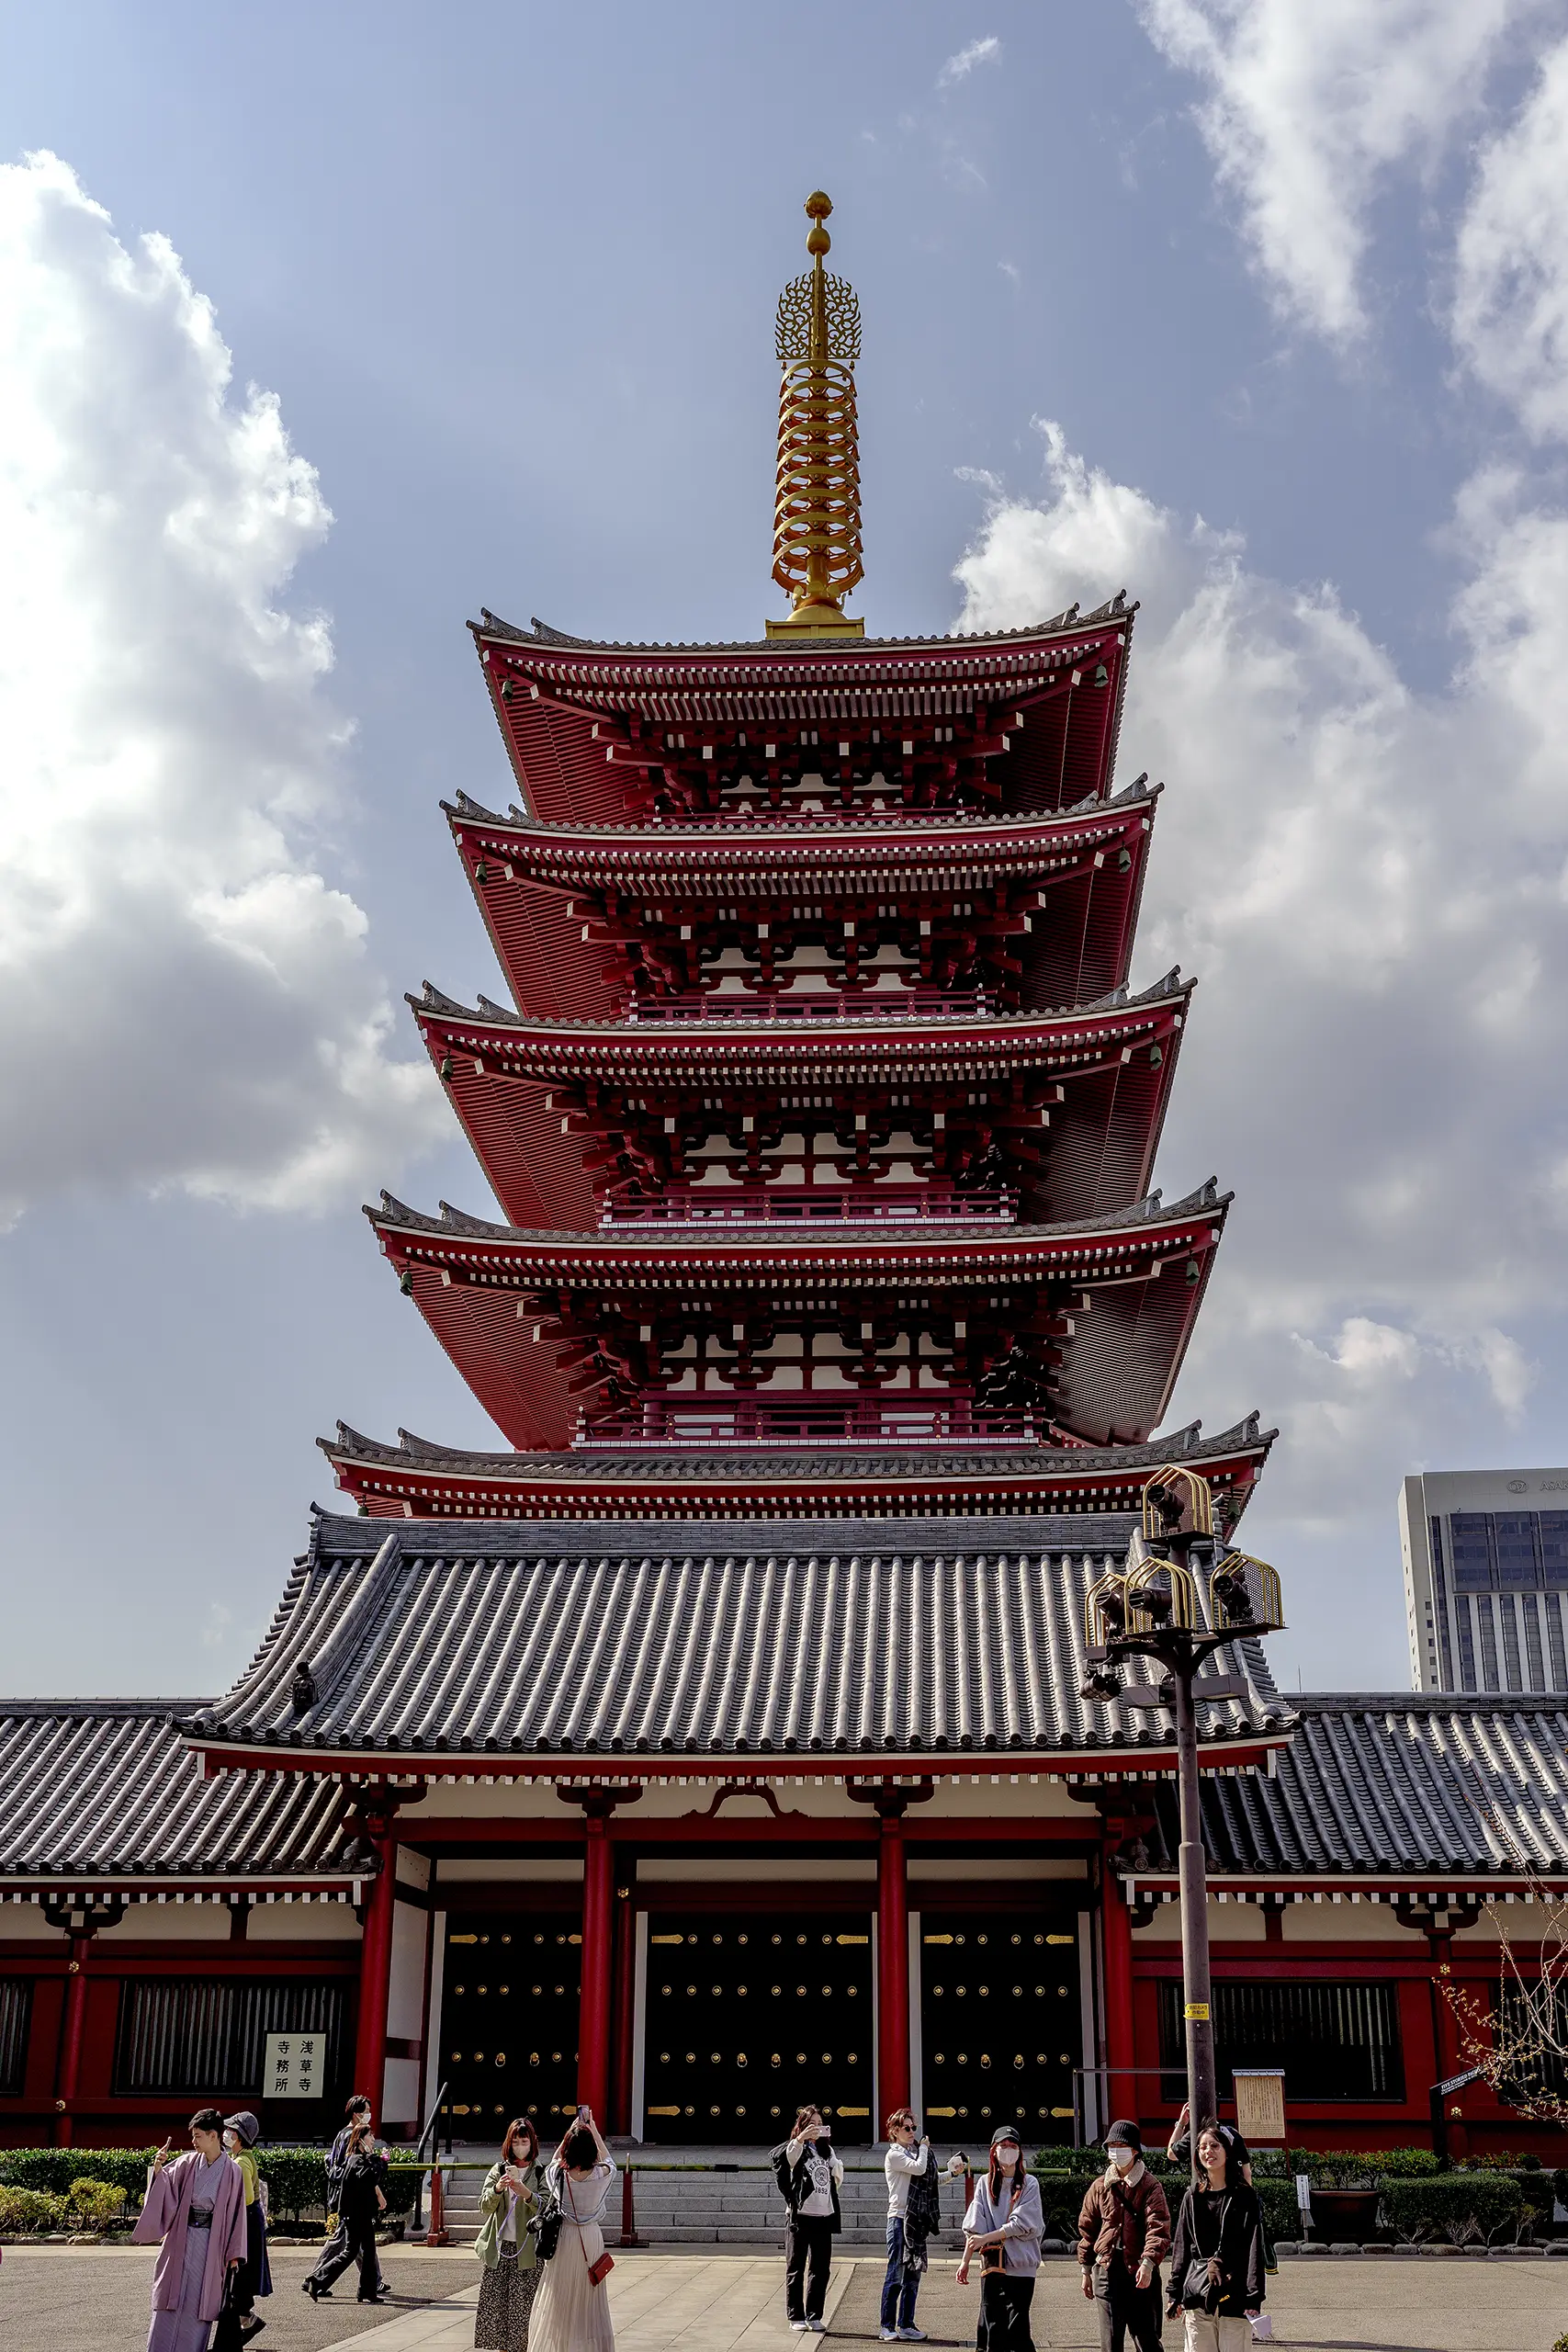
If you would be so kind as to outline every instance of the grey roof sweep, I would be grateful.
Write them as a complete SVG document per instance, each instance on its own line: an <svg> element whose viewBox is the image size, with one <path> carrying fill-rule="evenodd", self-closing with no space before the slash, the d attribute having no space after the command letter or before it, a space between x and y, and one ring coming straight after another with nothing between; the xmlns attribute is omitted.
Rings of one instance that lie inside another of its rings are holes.
<svg viewBox="0 0 1568 2352"><path fill-rule="evenodd" d="M1205 1778L1202 1793L1206 1844L1213 1871L1251 1875L1429 1873L1517 1877L1529 1871L1568 1871L1568 1702L1561 1696L1396 1694L1382 1696L1321 1694L1292 1698L1297 1729L1276 1758L1275 1776ZM1174 1871L1177 1848L1174 1792L1161 1787L1155 1797L1160 1829L1149 1841L1154 1870Z"/></svg>
<svg viewBox="0 0 1568 2352"><path fill-rule="evenodd" d="M970 1751L1128 1751L1170 1746L1166 1715L1083 1701L1083 1593L1089 1579L1125 1554L1131 1514L1045 1517L741 1522L386 1522L321 1517L255 1661L230 1693L183 1726L197 1742L280 1746L342 1753L578 1758L833 1755L937 1761ZM1292 1721L1253 1644L1224 1652L1247 1695L1206 1704L1201 1724L1208 1738L1280 1737ZM311 1695L300 1705L295 1677L308 1663Z"/></svg>
<svg viewBox="0 0 1568 2352"><path fill-rule="evenodd" d="M328 1781L240 1770L204 1781L200 1762L175 1730L174 1717L203 1703L192 1700L0 1702L0 1880L69 1883L87 1876L137 1879L342 1877L355 1868L344 1824L345 1794Z"/></svg>

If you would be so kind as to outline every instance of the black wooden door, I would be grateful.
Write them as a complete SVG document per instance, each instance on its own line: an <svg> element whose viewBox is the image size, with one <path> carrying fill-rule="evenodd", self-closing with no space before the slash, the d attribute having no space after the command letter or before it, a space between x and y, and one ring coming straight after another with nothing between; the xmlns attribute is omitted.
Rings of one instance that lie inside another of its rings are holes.
<svg viewBox="0 0 1568 2352"><path fill-rule="evenodd" d="M525 1916L452 1915L448 1918L445 1963L441 2059L454 2137L498 2143L506 2121L517 2114L533 2114L547 2153L576 2106L581 1938L558 1918L538 1928Z"/></svg>
<svg viewBox="0 0 1568 2352"><path fill-rule="evenodd" d="M997 2124L1014 2121L1029 2145L1071 2141L1073 2130L1073 2067L1083 2063L1077 1916L1032 1916L921 1913L921 2046L925 2118L936 2141L951 2141L982 2154Z"/></svg>
<svg viewBox="0 0 1568 2352"><path fill-rule="evenodd" d="M840 2144L866 2143L873 2138L873 1960L869 1921L795 1914L721 1918L655 1914L649 1917L646 2011L644 2132L649 2142L771 2144L784 2135L799 2103L818 2102Z"/></svg>

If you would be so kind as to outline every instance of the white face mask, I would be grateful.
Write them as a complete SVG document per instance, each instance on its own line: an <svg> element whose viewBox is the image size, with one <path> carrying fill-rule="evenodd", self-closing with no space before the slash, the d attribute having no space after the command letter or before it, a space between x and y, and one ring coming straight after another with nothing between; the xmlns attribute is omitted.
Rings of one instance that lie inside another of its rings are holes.
<svg viewBox="0 0 1568 2352"><path fill-rule="evenodd" d="M1124 2170L1130 2169L1136 2160L1136 2152L1129 2147L1119 2145L1110 2151L1111 2161L1118 2169Z"/></svg>
<svg viewBox="0 0 1568 2352"><path fill-rule="evenodd" d="M998 2144L994 2152L997 2162L1001 2170L1010 2171L1015 2166L1019 2159L1020 2152L1018 2144L1010 2143L1002 2143Z"/></svg>

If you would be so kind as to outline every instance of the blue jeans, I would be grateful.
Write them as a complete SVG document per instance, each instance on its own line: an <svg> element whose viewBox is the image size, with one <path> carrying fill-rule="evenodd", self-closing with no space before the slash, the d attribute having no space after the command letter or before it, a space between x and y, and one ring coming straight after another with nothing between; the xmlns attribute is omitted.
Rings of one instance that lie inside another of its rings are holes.
<svg viewBox="0 0 1568 2352"><path fill-rule="evenodd" d="M912 2327L919 2283L919 2273L904 2273L904 2225L901 2218L889 2218L886 2223L887 2265L882 2291L880 2323L882 2328Z"/></svg>

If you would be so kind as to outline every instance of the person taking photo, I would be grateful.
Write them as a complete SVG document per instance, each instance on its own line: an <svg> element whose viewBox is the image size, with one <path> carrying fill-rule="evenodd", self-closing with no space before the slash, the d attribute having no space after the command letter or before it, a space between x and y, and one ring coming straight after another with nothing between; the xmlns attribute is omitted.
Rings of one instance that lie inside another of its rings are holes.
<svg viewBox="0 0 1568 2352"><path fill-rule="evenodd" d="M614 2335L605 2280L614 2260L606 2252L601 2222L617 2170L589 2107L581 2105L545 2171L546 2187L558 2206L561 2221L558 2241L533 2308L531 2329L532 2352L614 2352Z"/></svg>
<svg viewBox="0 0 1568 2352"><path fill-rule="evenodd" d="M483 2220L475 2248L482 2268L474 2341L479 2352L528 2352L530 2318L544 2270L538 2256L537 2224L543 2209L544 2183L536 2130L530 2116L514 2119L507 2127L498 2161L486 2175L479 2201Z"/></svg>
<svg viewBox="0 0 1568 2352"><path fill-rule="evenodd" d="M784 2275L786 2316L794 2332L825 2332L823 2313L829 2274L832 2236L842 2227L839 2188L843 2177L843 2165L832 2147L829 2130L816 2104L800 2106L789 2139L773 2152L773 2171L787 2208Z"/></svg>

